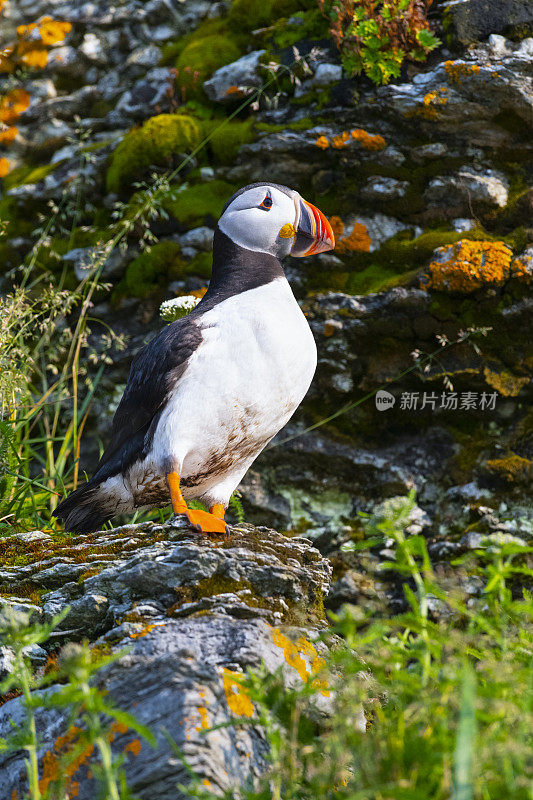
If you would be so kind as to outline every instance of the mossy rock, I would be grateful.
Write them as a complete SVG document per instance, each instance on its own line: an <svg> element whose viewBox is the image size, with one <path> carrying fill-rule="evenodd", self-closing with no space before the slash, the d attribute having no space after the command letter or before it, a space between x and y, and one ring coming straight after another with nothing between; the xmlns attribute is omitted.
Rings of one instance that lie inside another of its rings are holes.
<svg viewBox="0 0 533 800"><path fill-rule="evenodd" d="M219 218L225 204L238 187L221 180L214 180L209 182L197 184L189 187L169 198L163 203L165 210L181 223L191 226L199 225L208 217L214 222Z"/></svg>
<svg viewBox="0 0 533 800"><path fill-rule="evenodd" d="M253 119L242 121L232 121L220 126L220 120L216 120L212 126L212 136L209 143L213 156L216 162L223 165L229 165L233 163L240 147L244 144L251 142L255 137L253 129Z"/></svg>
<svg viewBox="0 0 533 800"><path fill-rule="evenodd" d="M38 166L28 165L23 165L16 168L6 175L4 179L4 185L7 190L25 184L34 184L40 182L56 168L60 162L57 163Z"/></svg>
<svg viewBox="0 0 533 800"><path fill-rule="evenodd" d="M286 19L281 19L276 23L275 30L272 36L272 42L275 48L282 50L295 44L303 39L315 40L329 37L328 22L319 9L316 6L306 11L300 10L290 16L294 18L296 24L288 24Z"/></svg>
<svg viewBox="0 0 533 800"><path fill-rule="evenodd" d="M300 11L305 11L315 4L309 0L234 0L228 16L228 20L232 27L238 30L249 31L270 26L280 18L288 17Z"/></svg>
<svg viewBox="0 0 533 800"><path fill-rule="evenodd" d="M175 65L177 71L176 82L182 102L193 98L204 98L203 83L209 76L219 68L238 59L242 53L239 47L232 38L217 33L200 38L194 39L188 43L177 59Z"/></svg>
<svg viewBox="0 0 533 800"><path fill-rule="evenodd" d="M113 192L118 192L143 176L150 167L172 168L182 154L190 152L202 141L203 135L202 123L193 117L185 114L161 114L150 119L141 126L129 132L114 151L107 175L107 190Z"/></svg>
<svg viewBox="0 0 533 800"><path fill-rule="evenodd" d="M118 296L129 295L144 298L154 291L163 287L171 280L183 273L184 263L181 257L181 248L177 243L170 241L161 241L138 256L128 265L125 276L117 288Z"/></svg>

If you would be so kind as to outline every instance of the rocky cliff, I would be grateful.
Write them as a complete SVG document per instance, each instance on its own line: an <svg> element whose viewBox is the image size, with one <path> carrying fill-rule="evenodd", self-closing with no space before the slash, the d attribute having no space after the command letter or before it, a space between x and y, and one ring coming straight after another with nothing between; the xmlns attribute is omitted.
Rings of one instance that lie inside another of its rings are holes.
<svg viewBox="0 0 533 800"><path fill-rule="evenodd" d="M177 785L188 781L188 771L173 750L177 747L200 780L216 792L233 788L258 776L265 767L266 745L259 727L223 727L205 735L206 729L251 717L252 703L238 682L247 668L264 665L272 673L281 666L288 686L309 679L321 669L323 645L315 640L325 624L324 598L329 590L331 564L303 537L286 538L273 530L246 525L233 527L226 541L203 538L179 526L145 523L73 538L62 543L39 531L3 540L4 568L0 576L2 590L11 596L2 606L30 612L36 619L49 620L68 606L70 610L54 636L28 653L37 668L42 666L60 641L88 639L95 651L123 651L121 659L100 673L97 679L120 709L130 711L157 736L155 749L125 726L112 739L114 754L126 754L125 768L129 789L139 798L177 798ZM68 727L66 712L40 708L37 717L43 780L56 778L51 769L60 757ZM25 781L24 751L0 756L0 792L2 797L23 796ZM91 758L87 756L68 777L79 786L78 798L94 798L97 786L90 776ZM21 700L14 698L0 707L0 736L9 736L12 724L22 721ZM54 685L44 691L54 693Z"/></svg>

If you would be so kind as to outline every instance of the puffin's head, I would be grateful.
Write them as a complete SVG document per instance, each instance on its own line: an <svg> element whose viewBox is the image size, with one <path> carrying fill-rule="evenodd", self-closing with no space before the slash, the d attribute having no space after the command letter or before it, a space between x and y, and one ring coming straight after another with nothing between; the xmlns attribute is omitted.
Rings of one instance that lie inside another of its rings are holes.
<svg viewBox="0 0 533 800"><path fill-rule="evenodd" d="M238 245L249 250L268 253L280 258L290 255L300 257L324 252L335 248L335 238L330 224L322 212L317 208L303 199L297 191L274 183L263 182L249 185L239 190L227 203L218 224L220 230Z"/></svg>

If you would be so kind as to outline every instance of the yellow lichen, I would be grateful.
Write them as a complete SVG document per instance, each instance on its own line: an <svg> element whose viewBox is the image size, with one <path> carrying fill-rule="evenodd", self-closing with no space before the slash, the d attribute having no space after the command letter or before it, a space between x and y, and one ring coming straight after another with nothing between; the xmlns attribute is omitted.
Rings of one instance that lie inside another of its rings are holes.
<svg viewBox="0 0 533 800"><path fill-rule="evenodd" d="M511 266L511 276L521 281L528 282L530 281L533 274L533 256L525 256L523 257L514 259Z"/></svg>
<svg viewBox="0 0 533 800"><path fill-rule="evenodd" d="M437 253L450 257L430 262L428 269L429 276L422 282L422 288L444 291L469 293L483 287L500 285L509 277L512 254L510 248L502 242L480 241L472 241L465 238L452 245L437 249Z"/></svg>
<svg viewBox="0 0 533 800"><path fill-rule="evenodd" d="M253 714L253 707L252 702L245 688L241 683L243 675L225 668L223 668L223 685L228 705L232 712L239 716L251 717Z"/></svg>
<svg viewBox="0 0 533 800"><path fill-rule="evenodd" d="M486 382L504 396L517 396L523 387L527 385L530 381L530 377L518 377L505 370L498 373L491 370L486 366L483 371Z"/></svg>
<svg viewBox="0 0 533 800"><path fill-rule="evenodd" d="M325 664L324 660L319 656L313 644L301 636L294 642L282 633L280 629L274 628L272 631L272 638L275 645L283 649L285 658L288 664L297 671L302 681L307 682L310 678L313 679L313 685L325 696L329 696L326 680L317 680L315 676L324 668Z"/></svg>
<svg viewBox="0 0 533 800"><path fill-rule="evenodd" d="M479 73L480 69L479 65L475 64L473 65L469 65L463 62L455 62L451 60L447 60L444 65L446 73L450 81L457 83L462 83L463 80L470 75Z"/></svg>
<svg viewBox="0 0 533 800"><path fill-rule="evenodd" d="M351 133L352 138L359 142L364 149L379 151L386 147L386 140L380 134L372 135L362 129L354 129Z"/></svg>
<svg viewBox="0 0 533 800"><path fill-rule="evenodd" d="M486 462L486 467L489 472L508 483L528 483L531 477L532 471L532 462L528 459L513 453L509 456L503 458L491 459Z"/></svg>
<svg viewBox="0 0 533 800"><path fill-rule="evenodd" d="M420 104L415 108L406 113L407 118L419 116L430 121L436 121L439 117L437 107L445 105L448 101L446 94L448 90L447 86L442 86L425 94Z"/></svg>

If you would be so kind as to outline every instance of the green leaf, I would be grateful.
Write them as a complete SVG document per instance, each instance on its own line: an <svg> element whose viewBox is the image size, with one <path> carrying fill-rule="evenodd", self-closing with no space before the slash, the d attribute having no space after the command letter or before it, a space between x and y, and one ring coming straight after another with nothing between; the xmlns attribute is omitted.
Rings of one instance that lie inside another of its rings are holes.
<svg viewBox="0 0 533 800"><path fill-rule="evenodd" d="M431 50L438 46L441 43L439 39L427 29L423 29L418 31L416 35L417 41L427 50Z"/></svg>

